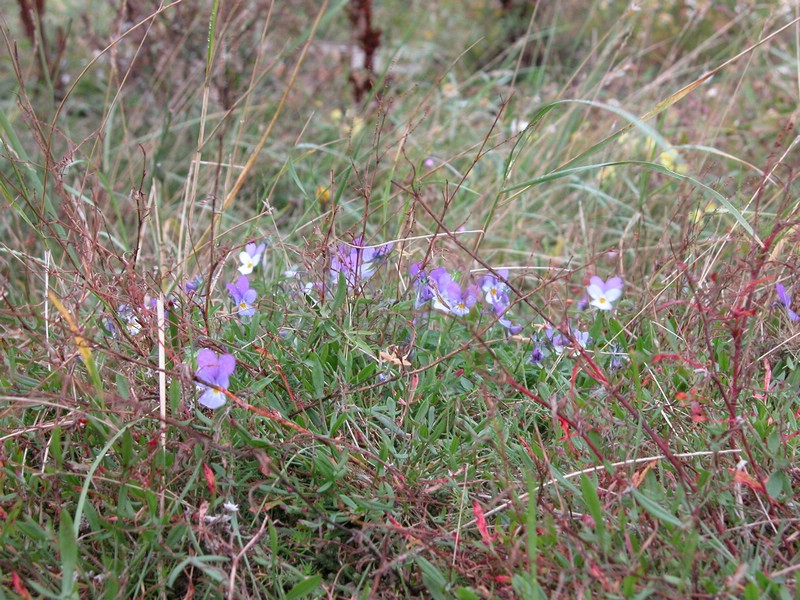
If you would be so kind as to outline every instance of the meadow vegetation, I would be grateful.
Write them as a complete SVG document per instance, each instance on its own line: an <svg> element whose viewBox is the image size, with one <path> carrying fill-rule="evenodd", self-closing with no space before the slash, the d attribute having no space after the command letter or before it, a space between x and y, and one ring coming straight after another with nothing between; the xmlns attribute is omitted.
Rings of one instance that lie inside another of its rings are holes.
<svg viewBox="0 0 800 600"><path fill-rule="evenodd" d="M795 3L677 0L661 2L367 1L50 2L29 39L12 7L0 10L0 198L0 597L273 598L793 598L800 582L798 488L798 284L797 108L800 97L800 13Z"/></svg>

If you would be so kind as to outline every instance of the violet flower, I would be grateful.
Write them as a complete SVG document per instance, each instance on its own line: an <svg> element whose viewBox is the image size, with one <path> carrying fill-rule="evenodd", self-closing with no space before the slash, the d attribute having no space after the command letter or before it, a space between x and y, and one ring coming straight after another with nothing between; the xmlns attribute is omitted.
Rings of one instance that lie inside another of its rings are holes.
<svg viewBox="0 0 800 600"><path fill-rule="evenodd" d="M142 326L132 307L126 303L119 306L117 313L119 318L123 320L129 335L134 336L138 335L142 331Z"/></svg>
<svg viewBox="0 0 800 600"><path fill-rule="evenodd" d="M480 286L485 295L484 298L487 304L491 306L495 306L499 303L505 306L509 304L508 298L509 286L503 281L508 279L508 269L500 269L496 271L500 278L490 274L481 278L480 282Z"/></svg>
<svg viewBox="0 0 800 600"><path fill-rule="evenodd" d="M529 363L533 365L537 365L541 364L544 360L544 354L541 343L538 338L534 338L534 345L531 354L529 358Z"/></svg>
<svg viewBox="0 0 800 600"><path fill-rule="evenodd" d="M422 268L420 263L413 263L409 269L411 281L416 289L415 308L418 309L433 299L435 295L429 284L429 280L426 271Z"/></svg>
<svg viewBox="0 0 800 600"><path fill-rule="evenodd" d="M235 312L242 318L247 318L253 316L256 310L253 305L257 296L256 291L250 287L249 278L245 275L241 275L234 285L230 283L226 285L231 297L236 305L237 309Z"/></svg>
<svg viewBox="0 0 800 600"><path fill-rule="evenodd" d="M242 275L249 275L254 269L261 259L262 254L266 248L266 244L262 243L258 245L254 243L248 243L245 247L244 251L240 253L239 258L241 264L238 269Z"/></svg>
<svg viewBox="0 0 800 600"><path fill-rule="evenodd" d="M377 269L383 262L393 247L393 243L387 243L382 245L370 247L364 246L362 236L357 236L351 244L340 244L332 256L330 268L330 277L333 284L337 284L341 272L344 276L347 288L354 290L373 275Z"/></svg>
<svg viewBox="0 0 800 600"><path fill-rule="evenodd" d="M498 323L504 327L511 335L517 335L522 329L522 324L513 324L509 318L508 305L498 302L494 304L495 313L498 318Z"/></svg>
<svg viewBox="0 0 800 600"><path fill-rule="evenodd" d="M198 400L199 404L210 409L215 409L224 405L226 401L226 395L218 389L212 388L208 384L227 390L230 376L235 369L235 358L230 354L217 355L213 350L203 349L198 352L197 361L198 367L195 373L196 378L201 381L197 384L197 390L202 393Z"/></svg>
<svg viewBox="0 0 800 600"><path fill-rule="evenodd" d="M191 280L187 280L184 284L184 290L187 294L191 294L196 292L202 287L203 281L199 274L194 276Z"/></svg>
<svg viewBox="0 0 800 600"><path fill-rule="evenodd" d="M462 288L445 269L440 267L432 271L429 278L434 295L433 300L433 308L440 311L447 312L460 317L466 316L477 301L480 291L476 285L468 285Z"/></svg>
<svg viewBox="0 0 800 600"><path fill-rule="evenodd" d="M576 328L572 328L571 333L573 339L548 326L545 331L546 337L553 347L554 351L558 354L563 354L566 350L571 350L571 356L577 356L580 352L580 348L586 348L589 341L589 336L588 332L582 332Z"/></svg>
<svg viewBox="0 0 800 600"><path fill-rule="evenodd" d="M791 321L800 321L800 317L792 308L792 302L791 298L782 284L776 283L775 288L778 298L778 302L786 311L788 316Z"/></svg>
<svg viewBox="0 0 800 600"><path fill-rule="evenodd" d="M611 310L613 307L613 303L621 297L623 284L622 279L618 277L613 277L604 282L599 276L594 276L590 278L590 283L586 291L591 300L590 304L595 307L601 310Z"/></svg>

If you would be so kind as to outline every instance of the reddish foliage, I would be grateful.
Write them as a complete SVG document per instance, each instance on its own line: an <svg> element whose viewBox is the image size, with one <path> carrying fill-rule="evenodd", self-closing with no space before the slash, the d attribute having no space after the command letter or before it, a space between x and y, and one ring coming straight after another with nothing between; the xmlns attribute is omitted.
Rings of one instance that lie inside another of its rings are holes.
<svg viewBox="0 0 800 600"><path fill-rule="evenodd" d="M497 533L493 536L488 533L488 526L483 509L479 502L477 500L473 500L473 514L476 520L476 525L485 544L489 546L498 538Z"/></svg>
<svg viewBox="0 0 800 600"><path fill-rule="evenodd" d="M203 465L204 478L205 478L209 492L213 495L216 491L216 481L214 473L210 466L204 462Z"/></svg>
<svg viewBox="0 0 800 600"><path fill-rule="evenodd" d="M25 600L30 600L31 596L17 572L16 571L12 573L12 586L16 594Z"/></svg>

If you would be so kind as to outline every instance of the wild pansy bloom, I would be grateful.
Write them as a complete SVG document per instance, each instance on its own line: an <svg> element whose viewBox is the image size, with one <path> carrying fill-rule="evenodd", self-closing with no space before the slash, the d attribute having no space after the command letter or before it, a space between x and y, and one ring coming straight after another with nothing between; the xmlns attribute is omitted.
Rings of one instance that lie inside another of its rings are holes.
<svg viewBox="0 0 800 600"><path fill-rule="evenodd" d="M258 245L254 243L248 243L245 247L244 251L240 253L239 258L241 264L238 269L242 275L249 275L254 269L261 259L262 254L266 248L266 244L262 243Z"/></svg>
<svg viewBox="0 0 800 600"><path fill-rule="evenodd" d="M623 284L622 279L618 277L613 277L604 282L599 276L593 276L590 280L590 284L587 288L587 294L591 299L590 305L602 310L611 310L613 307L613 303L621 297Z"/></svg>
<svg viewBox="0 0 800 600"><path fill-rule="evenodd" d="M565 350L572 349L571 355L575 356L580 353L580 348L586 348L589 341L589 336L588 332L582 332L576 328L572 328L571 333L572 339L558 331L548 326L545 331L546 336L553 347L554 351L558 354L563 354Z"/></svg>
<svg viewBox="0 0 800 600"><path fill-rule="evenodd" d="M540 340L537 337L533 338L534 345L531 354L529 358L529 363L533 365L538 365L542 363L544 359L544 354Z"/></svg>
<svg viewBox="0 0 800 600"><path fill-rule="evenodd" d="M230 354L223 354L219 356L211 349L203 349L198 353L197 360L198 367L195 373L196 378L201 381L197 385L197 390L202 393L198 400L199 404L210 409L215 409L225 405L226 397L222 391L208 386L208 384L227 390L230 376L235 369L235 358Z"/></svg>
<svg viewBox="0 0 800 600"><path fill-rule="evenodd" d="M504 304L498 301L494 306L495 313L498 318L498 323L504 327L511 335L517 335L522 329L522 325L512 323L509 318L508 307L508 303Z"/></svg>
<svg viewBox="0 0 800 600"><path fill-rule="evenodd" d="M778 296L778 302L786 311L788 316L791 321L800 321L800 317L792 308L792 301L783 284L777 283L775 289Z"/></svg>
<svg viewBox="0 0 800 600"><path fill-rule="evenodd" d="M130 305L126 304L121 304L118 309L118 315L123 321L130 336L136 336L141 332L142 326Z"/></svg>
<svg viewBox="0 0 800 600"><path fill-rule="evenodd" d="M359 236L353 240L352 244L340 244L332 256L330 268L330 277L333 284L338 282L341 272L344 276L347 288L354 289L372 276L394 246L392 242L381 245L369 247L363 245L363 238Z"/></svg>
<svg viewBox="0 0 800 600"><path fill-rule="evenodd" d="M253 305L257 296L256 291L250 287L249 278L245 275L241 275L234 284L229 283L226 286L237 308L235 312L241 317L245 318L253 316L256 310Z"/></svg>
<svg viewBox="0 0 800 600"><path fill-rule="evenodd" d="M200 275L195 275L191 280L187 280L184 284L184 291L188 294L196 293L202 286L203 281Z"/></svg>
<svg viewBox="0 0 800 600"><path fill-rule="evenodd" d="M468 314L471 309L477 302L480 292L476 285L467 285L462 288L445 269L440 267L432 271L429 277L433 294L433 309L448 312L456 316L462 317Z"/></svg>
<svg viewBox="0 0 800 600"><path fill-rule="evenodd" d="M411 280L416 289L415 308L419 309L428 302L433 299L435 295L429 284L428 276L426 272L422 267L420 263L413 263L410 267L409 271Z"/></svg>
<svg viewBox="0 0 800 600"><path fill-rule="evenodd" d="M493 307L499 304L506 306L509 304L508 293L510 289L507 284L502 281L508 279L508 269L498 269L496 273L500 276L498 278L491 274L481 277L480 284L481 289L484 293L485 302Z"/></svg>

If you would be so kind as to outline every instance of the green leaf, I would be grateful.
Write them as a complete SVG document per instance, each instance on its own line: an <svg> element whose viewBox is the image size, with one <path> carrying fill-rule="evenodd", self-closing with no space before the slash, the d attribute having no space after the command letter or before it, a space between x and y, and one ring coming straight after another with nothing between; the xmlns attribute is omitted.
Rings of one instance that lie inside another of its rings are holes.
<svg viewBox="0 0 800 600"><path fill-rule="evenodd" d="M585 473L581 477L581 489L584 501L594 522L596 535L601 544L604 553L608 551L605 532L605 524L602 509L597 492L596 485Z"/></svg>
<svg viewBox="0 0 800 600"><path fill-rule="evenodd" d="M436 600L444 600L445 596L444 593L447 587L447 581L444 575L437 567L422 557L417 557L416 561L422 572L423 583L426 587L429 594Z"/></svg>
<svg viewBox="0 0 800 600"><path fill-rule="evenodd" d="M321 575L314 575L304 580L292 587L292 588L285 596L286 600L295 600L306 596L310 594L321 585L322 577Z"/></svg>
<svg viewBox="0 0 800 600"><path fill-rule="evenodd" d="M662 522L681 529L686 529L686 524L660 505L636 489L632 489L632 494L636 501L652 516Z"/></svg>
<svg viewBox="0 0 800 600"><path fill-rule="evenodd" d="M74 575L76 571L78 557L77 534L73 531L74 525L68 510L66 508L61 511L58 537L62 571L61 592L61 599L72 598L75 582Z"/></svg>
<svg viewBox="0 0 800 600"><path fill-rule="evenodd" d="M771 474L765 486L765 488L770 497L777 499L781 496L786 489L791 489L789 480L786 474L783 470L777 470Z"/></svg>

